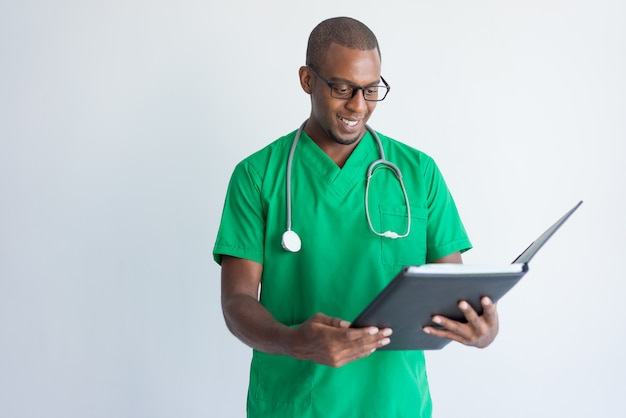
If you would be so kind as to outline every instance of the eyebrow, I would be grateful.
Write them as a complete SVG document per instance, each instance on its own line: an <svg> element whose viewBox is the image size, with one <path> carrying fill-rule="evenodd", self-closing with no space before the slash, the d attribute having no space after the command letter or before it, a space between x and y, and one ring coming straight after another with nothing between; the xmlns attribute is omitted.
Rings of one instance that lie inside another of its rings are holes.
<svg viewBox="0 0 626 418"><path fill-rule="evenodd" d="M354 87L368 87L381 84L381 82L385 83L387 82L383 81L382 75L380 75L378 80L369 83L364 85L360 85L352 82L352 81L338 77L333 77L327 78L323 76L317 71L311 67L307 66L313 73L323 81L327 83L336 84L347 84Z"/></svg>
<svg viewBox="0 0 626 418"><path fill-rule="evenodd" d="M357 87L363 87L375 85L379 85L382 81L380 77L377 81L375 81L365 84L361 85L345 79L337 77L333 77L328 79L328 81L332 83L339 84L341 83L346 84Z"/></svg>

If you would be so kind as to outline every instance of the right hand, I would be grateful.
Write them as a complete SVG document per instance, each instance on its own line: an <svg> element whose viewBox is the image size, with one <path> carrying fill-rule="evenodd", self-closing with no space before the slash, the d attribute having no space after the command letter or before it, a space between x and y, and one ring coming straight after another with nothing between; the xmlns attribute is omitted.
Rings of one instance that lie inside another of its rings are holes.
<svg viewBox="0 0 626 418"><path fill-rule="evenodd" d="M318 313L297 327L293 328L291 346L293 350L293 357L312 361L334 367L339 367L351 362L369 355L379 348L389 344L392 330L388 328L380 329L376 327L350 328L350 323L344 320L331 317Z"/></svg>

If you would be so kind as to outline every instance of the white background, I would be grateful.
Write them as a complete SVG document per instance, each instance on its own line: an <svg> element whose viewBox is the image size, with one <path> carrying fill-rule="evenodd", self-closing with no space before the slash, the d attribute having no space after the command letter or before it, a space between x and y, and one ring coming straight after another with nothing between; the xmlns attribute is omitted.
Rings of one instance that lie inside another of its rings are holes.
<svg viewBox="0 0 626 418"><path fill-rule="evenodd" d="M219 268L210 257L228 180L235 163L270 141L296 128L308 115L309 101L298 85L297 70L303 64L308 33L322 19L343 14L362 20L377 33L383 54L383 74L393 88L370 122L376 129L431 154L439 164L454 195L475 248L464 257L467 263L509 262L541 232L581 198L586 202L532 262L530 274L500 302L501 332L494 344L484 351L450 344L445 350L427 354L436 417L623 417L626 412L626 333L623 318L626 289L623 258L626 247L625 203L626 79L626 3L620 0L440 1L320 1L309 3L286 1L162 1L120 0L95 2L22 0L1 2L0 13L0 416L8 418L63 417L244 417L250 350L226 331L219 304Z"/></svg>

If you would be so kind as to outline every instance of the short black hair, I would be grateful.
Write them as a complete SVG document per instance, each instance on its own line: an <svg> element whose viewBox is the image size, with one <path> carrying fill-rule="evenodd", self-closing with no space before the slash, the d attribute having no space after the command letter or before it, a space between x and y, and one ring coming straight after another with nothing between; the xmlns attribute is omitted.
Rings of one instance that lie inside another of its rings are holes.
<svg viewBox="0 0 626 418"><path fill-rule="evenodd" d="M306 65L318 71L331 44L335 43L348 48L366 51L376 49L381 56L380 50L376 36L366 25L359 21L348 17L335 17L323 21L314 28L309 37L306 55Z"/></svg>

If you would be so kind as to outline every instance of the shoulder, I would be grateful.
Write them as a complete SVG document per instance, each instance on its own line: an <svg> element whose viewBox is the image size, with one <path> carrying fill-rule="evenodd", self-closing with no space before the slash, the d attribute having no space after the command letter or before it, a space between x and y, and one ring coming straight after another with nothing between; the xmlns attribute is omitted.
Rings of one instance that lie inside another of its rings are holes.
<svg viewBox="0 0 626 418"><path fill-rule="evenodd" d="M238 163L234 171L234 175L245 173L256 177L263 178L268 170L276 170L276 168L287 163L287 159L296 131L290 133L275 140L266 146L250 155Z"/></svg>
<svg viewBox="0 0 626 418"><path fill-rule="evenodd" d="M382 144L387 159L398 164L407 165L416 169L421 169L421 171L425 172L433 170L437 170L437 166L434 160L430 155L407 144L378 132L377 132Z"/></svg>

